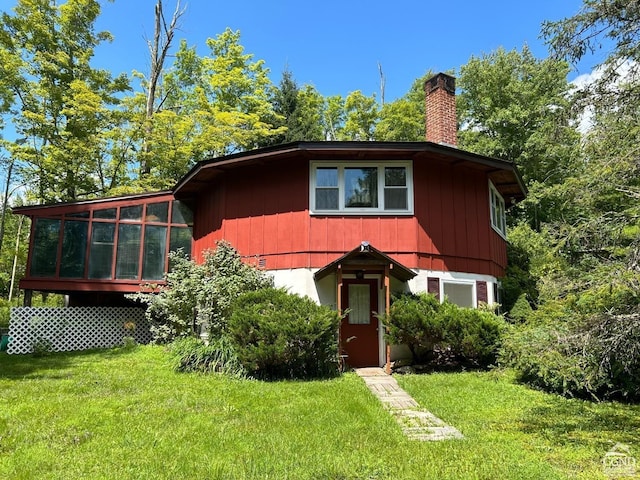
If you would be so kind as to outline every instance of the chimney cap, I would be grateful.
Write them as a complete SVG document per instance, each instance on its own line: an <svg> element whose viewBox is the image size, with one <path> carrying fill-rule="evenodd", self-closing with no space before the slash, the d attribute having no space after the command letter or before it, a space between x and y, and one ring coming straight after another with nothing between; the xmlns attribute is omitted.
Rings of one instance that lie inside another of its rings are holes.
<svg viewBox="0 0 640 480"><path fill-rule="evenodd" d="M427 93L429 93L439 88L441 88L451 94L455 94L455 77L442 72L441 72L425 80L425 89Z"/></svg>

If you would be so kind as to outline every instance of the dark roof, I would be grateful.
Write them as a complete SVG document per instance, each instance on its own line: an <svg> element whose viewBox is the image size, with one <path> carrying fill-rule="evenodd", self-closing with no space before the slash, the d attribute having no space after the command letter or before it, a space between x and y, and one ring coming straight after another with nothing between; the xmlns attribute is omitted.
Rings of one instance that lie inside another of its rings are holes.
<svg viewBox="0 0 640 480"><path fill-rule="evenodd" d="M496 188L506 200L520 201L526 194L524 183L513 162L496 159L458 149L454 147L428 142L391 142L347 141L343 142L325 141L323 142L298 142L263 148L206 160L198 163L175 185L174 192L176 198L189 198L210 186L210 181L229 169L291 158L301 158L317 160L417 160L435 159L448 163L485 171Z"/></svg>
<svg viewBox="0 0 640 480"><path fill-rule="evenodd" d="M150 192L109 197L83 200L68 202L61 202L49 204L25 206L13 207L11 213L27 215L28 216L36 213L45 212L48 210L68 207L70 208L83 207L99 204L99 205L106 204L108 209L108 203L135 201L159 196L172 195L172 191L159 191L157 192Z"/></svg>
<svg viewBox="0 0 640 480"><path fill-rule="evenodd" d="M201 191L210 187L210 182L226 170L292 158L300 158L308 160L368 160L373 161L400 160L428 161L433 159L451 164L485 171L501 195L508 201L518 201L524 198L527 192L522 179L513 162L496 159L458 149L450 146L427 142L323 141L325 142L296 142L252 150L209 159L198 163L178 181L172 192L166 191L145 193L73 202L19 207L13 209L14 213L29 215L52 208L79 206L119 201L136 200L159 195L165 195L173 193L176 199L192 199Z"/></svg>
<svg viewBox="0 0 640 480"><path fill-rule="evenodd" d="M398 262L386 254L376 249L367 242L362 242L359 246L318 270L314 275L314 279L318 280L323 278L337 270L340 265L349 264L361 266L362 265L391 265L390 274L401 281L407 281L418 275L407 267Z"/></svg>

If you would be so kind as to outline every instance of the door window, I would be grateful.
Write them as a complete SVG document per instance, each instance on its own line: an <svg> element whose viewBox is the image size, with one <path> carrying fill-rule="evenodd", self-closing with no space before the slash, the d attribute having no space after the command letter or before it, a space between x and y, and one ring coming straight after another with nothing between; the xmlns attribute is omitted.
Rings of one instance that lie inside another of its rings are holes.
<svg viewBox="0 0 640 480"><path fill-rule="evenodd" d="M351 284L349 287L349 306L350 310L349 317L349 324L370 324L370 286L367 284Z"/></svg>

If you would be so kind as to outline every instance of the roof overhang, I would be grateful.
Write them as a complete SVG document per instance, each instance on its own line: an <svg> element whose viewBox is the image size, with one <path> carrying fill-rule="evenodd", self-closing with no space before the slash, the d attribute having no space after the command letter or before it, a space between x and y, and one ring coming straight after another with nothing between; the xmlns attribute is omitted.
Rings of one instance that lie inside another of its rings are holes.
<svg viewBox="0 0 640 480"><path fill-rule="evenodd" d="M414 278L417 274L413 271L395 260L386 254L376 249L367 242L362 242L359 246L318 270L314 275L314 280L319 280L335 272L339 269L348 270L349 268L368 269L374 269L388 266L390 275L404 282Z"/></svg>
<svg viewBox="0 0 640 480"><path fill-rule="evenodd" d="M206 160L198 163L177 183L173 190L177 199L195 198L199 193L211 187L211 181L228 171L233 169L293 159L308 160L353 160L376 161L391 160L438 161L457 166L467 167L485 172L501 195L509 202L513 203L523 199L527 193L524 183L513 162L493 158L464 151L455 147L428 142L372 142L355 141L341 142L327 141L325 142L298 142L263 148Z"/></svg>
<svg viewBox="0 0 640 480"><path fill-rule="evenodd" d="M160 191L158 192L152 192L117 196L111 197L83 200L72 202L64 202L39 205L12 207L12 213L25 215L30 217L37 216L56 215L62 213L72 213L78 211L83 211L92 208L108 208L116 204L120 206L128 204L136 204L143 200L162 197L162 201L173 197L172 191Z"/></svg>

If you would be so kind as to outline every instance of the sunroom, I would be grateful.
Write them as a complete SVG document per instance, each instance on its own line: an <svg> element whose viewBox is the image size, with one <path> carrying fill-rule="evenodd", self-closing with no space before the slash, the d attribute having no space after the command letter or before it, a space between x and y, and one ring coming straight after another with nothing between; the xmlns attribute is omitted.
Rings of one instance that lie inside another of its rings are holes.
<svg viewBox="0 0 640 480"><path fill-rule="evenodd" d="M115 306L126 304L124 294L138 292L141 285L161 283L169 267L169 252L179 250L191 255L193 214L188 207L174 198L170 191L61 204L15 208L13 212L31 217L30 252L24 277L19 284L25 292L25 304L29 305L32 291L52 291L66 295L70 306L108 304Z"/></svg>

